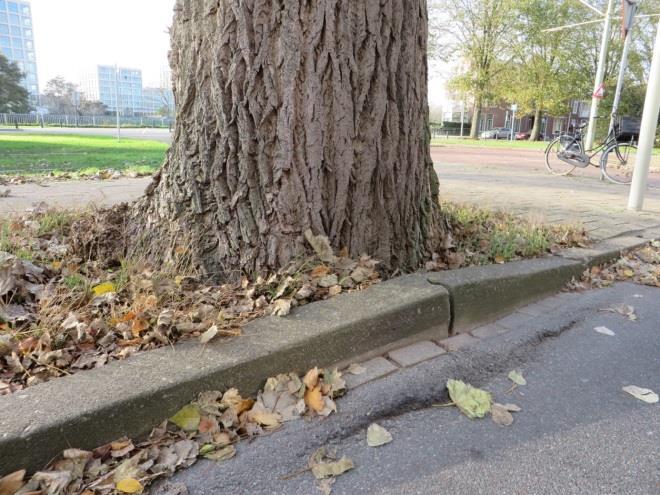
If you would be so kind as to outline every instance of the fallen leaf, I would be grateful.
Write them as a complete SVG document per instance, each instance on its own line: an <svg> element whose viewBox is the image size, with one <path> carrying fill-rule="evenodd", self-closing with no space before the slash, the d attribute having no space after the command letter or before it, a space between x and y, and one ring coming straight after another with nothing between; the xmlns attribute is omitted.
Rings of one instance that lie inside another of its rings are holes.
<svg viewBox="0 0 660 495"><path fill-rule="evenodd" d="M116 489L124 493L133 494L142 493L143 489L142 484L138 480L131 478L127 478L122 480L116 484Z"/></svg>
<svg viewBox="0 0 660 495"><path fill-rule="evenodd" d="M14 495L24 484L24 478L27 470L21 470L12 473L0 478L0 495Z"/></svg>
<svg viewBox="0 0 660 495"><path fill-rule="evenodd" d="M140 318L136 318L132 320L131 328L131 332L134 337L138 338L142 332L146 330L149 326L147 322Z"/></svg>
<svg viewBox="0 0 660 495"><path fill-rule="evenodd" d="M169 420L180 428L185 431L197 431L201 420L200 411L198 406L193 404L187 404L173 416Z"/></svg>
<svg viewBox="0 0 660 495"><path fill-rule="evenodd" d="M331 477L330 478L320 479L322 480L317 480L317 487L321 492L324 495L331 495L332 491L332 486L335 482L337 478Z"/></svg>
<svg viewBox="0 0 660 495"><path fill-rule="evenodd" d="M322 235L314 236L311 230L307 229L304 233L306 239L312 247L315 252L321 261L328 263L334 262L335 258L328 238Z"/></svg>
<svg viewBox="0 0 660 495"><path fill-rule="evenodd" d="M308 389L304 397L305 404L311 409L318 413L322 411L325 407L325 402L321 392L321 388L322 387L318 386L312 389Z"/></svg>
<svg viewBox="0 0 660 495"><path fill-rule="evenodd" d="M317 480L340 475L349 470L354 468L353 461L345 456L338 460L336 460L335 454L324 447L322 447L316 450L309 459L309 467Z"/></svg>
<svg viewBox="0 0 660 495"><path fill-rule="evenodd" d="M316 387L318 383L320 373L318 367L314 367L308 371L303 379L303 383L308 389L312 389Z"/></svg>
<svg viewBox="0 0 660 495"><path fill-rule="evenodd" d="M348 367L347 372L353 375L360 375L365 373L366 372L366 368L357 363L353 363Z"/></svg>
<svg viewBox="0 0 660 495"><path fill-rule="evenodd" d="M513 422L513 417L508 409L504 406L498 403L494 403L491 408L491 417L495 423L501 426L510 426Z"/></svg>
<svg viewBox="0 0 660 495"><path fill-rule="evenodd" d="M451 379L447 381L447 388L452 402L467 416L472 419L484 417L491 409L492 398L490 393L474 387L459 380Z"/></svg>
<svg viewBox="0 0 660 495"><path fill-rule="evenodd" d="M224 461L230 459L236 455L236 448L232 445L230 445L214 451L203 455L207 459L212 460L218 462Z"/></svg>
<svg viewBox="0 0 660 495"><path fill-rule="evenodd" d="M115 292L116 292L116 287L114 283L110 282L106 282L100 284L93 287L92 290L95 295L96 296L100 296L108 293Z"/></svg>
<svg viewBox="0 0 660 495"><path fill-rule="evenodd" d="M631 395L636 398L644 402L651 404L657 403L659 400L659 396L651 390L632 385L628 385L630 386L623 387L623 390Z"/></svg>
<svg viewBox="0 0 660 495"><path fill-rule="evenodd" d="M519 386L523 386L527 384L526 380L521 373L516 370L512 370L508 375L508 378L517 385Z"/></svg>
<svg viewBox="0 0 660 495"><path fill-rule="evenodd" d="M272 308L272 314L276 316L284 317L290 314L291 308L291 299L278 299L273 303Z"/></svg>
<svg viewBox="0 0 660 495"><path fill-rule="evenodd" d="M501 406L508 410L506 411L513 412L519 412L522 410L521 407L515 404L512 404L508 403Z"/></svg>
<svg viewBox="0 0 660 495"><path fill-rule="evenodd" d="M212 340L213 338L217 336L218 332L218 327L215 325L213 325L200 336L200 343L202 344L206 344Z"/></svg>
<svg viewBox="0 0 660 495"><path fill-rule="evenodd" d="M272 428L278 427L281 423L282 418L279 414L260 409L254 410L254 409L248 413L249 418L253 421L257 423L262 426Z"/></svg>
<svg viewBox="0 0 660 495"><path fill-rule="evenodd" d="M393 439L391 433L384 428L377 424L373 423L368 427L367 434L367 443L369 447L376 447L384 445L390 443Z"/></svg>
<svg viewBox="0 0 660 495"><path fill-rule="evenodd" d="M616 335L615 332L614 332L608 328L603 326L597 326L599 327L595 327L594 330L599 333L610 336L614 336Z"/></svg>

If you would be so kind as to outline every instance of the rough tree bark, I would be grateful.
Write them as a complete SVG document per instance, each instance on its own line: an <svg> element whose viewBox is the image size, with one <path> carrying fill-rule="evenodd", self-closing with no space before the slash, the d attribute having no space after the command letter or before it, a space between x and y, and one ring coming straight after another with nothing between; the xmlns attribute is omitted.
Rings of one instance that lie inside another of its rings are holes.
<svg viewBox="0 0 660 495"><path fill-rule="evenodd" d="M532 129L530 133L529 141L538 141L540 137L541 124L542 116L542 109L539 105L539 107L535 108L534 117L534 121Z"/></svg>
<svg viewBox="0 0 660 495"><path fill-rule="evenodd" d="M481 98L477 98L473 105L472 119L470 133L470 139L477 139L479 136L479 125L482 112L482 102Z"/></svg>
<svg viewBox="0 0 660 495"><path fill-rule="evenodd" d="M305 250L304 231L326 235L335 249L347 248L351 255L371 254L393 268L417 268L442 237L437 178L430 159L427 94L427 0L177 0L170 56L178 117L173 140L166 162L141 200L133 207L134 252L143 251L156 261L167 262L178 253L189 252L193 264L205 275L225 278L277 269Z"/></svg>

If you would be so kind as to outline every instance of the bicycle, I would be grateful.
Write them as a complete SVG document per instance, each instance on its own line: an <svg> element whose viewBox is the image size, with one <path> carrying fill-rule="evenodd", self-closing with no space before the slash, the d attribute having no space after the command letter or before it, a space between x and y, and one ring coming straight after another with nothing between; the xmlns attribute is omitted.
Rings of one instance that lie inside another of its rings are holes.
<svg viewBox="0 0 660 495"><path fill-rule="evenodd" d="M591 166L600 167L602 180L603 176L613 183L626 185L631 183L637 147L632 140L628 142L619 142L617 138L619 134L619 124L615 118L615 123L605 140L595 148L585 151L583 145L583 136L586 123L580 124L577 134L562 134L550 143L545 150L545 159L547 169L551 174L565 176L570 174L576 168L585 168ZM598 163L593 163L592 160L598 153L602 153Z"/></svg>

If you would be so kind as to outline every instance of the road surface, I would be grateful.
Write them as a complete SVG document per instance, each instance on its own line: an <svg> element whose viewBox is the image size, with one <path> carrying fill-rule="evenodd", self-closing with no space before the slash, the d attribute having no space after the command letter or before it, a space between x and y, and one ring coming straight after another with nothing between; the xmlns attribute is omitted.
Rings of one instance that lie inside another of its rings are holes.
<svg viewBox="0 0 660 495"><path fill-rule="evenodd" d="M310 472L282 479L305 468L309 456L320 446L329 446L355 461L355 469L337 478L332 490L335 495L383 494L394 495L436 494L651 495L660 491L660 404L646 404L621 391L630 384L660 391L660 311L657 305L660 289L620 283L613 288L569 295L559 307L516 327L508 333L406 369L356 388L338 401L339 413L325 420L291 422L277 433L240 444L235 458L220 464L202 460L153 492L173 495L172 486L185 486L191 495L230 493L305 495L319 493ZM489 419L470 420L453 407L432 407L448 400L443 388L448 378L462 379L492 392L499 403L514 403L522 408L509 427L498 426ZM366 426L376 421L392 433L393 443L374 449L366 446ZM635 306L639 322L601 310L623 302ZM521 371L529 383L512 391L507 375L513 368ZM614 337L594 332L595 326L605 326L616 332Z"/></svg>

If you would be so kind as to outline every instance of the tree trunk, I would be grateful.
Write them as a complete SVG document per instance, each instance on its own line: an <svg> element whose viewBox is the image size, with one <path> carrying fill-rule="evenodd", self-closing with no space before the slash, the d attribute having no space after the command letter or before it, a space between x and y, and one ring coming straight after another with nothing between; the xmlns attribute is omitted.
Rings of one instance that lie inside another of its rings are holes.
<svg viewBox="0 0 660 495"><path fill-rule="evenodd" d="M438 181L430 158L427 95L427 0L177 0L170 55L177 111L174 140L165 163L133 211L134 254L143 254L157 262L169 262L186 252L193 266L210 278L233 278L276 270L306 250L304 233L308 228L316 235L326 235L335 249L347 248L351 256L370 254L392 268L411 269L419 267L442 237L438 196Z"/></svg>
<svg viewBox="0 0 660 495"><path fill-rule="evenodd" d="M534 115L534 123L530 135L529 141L539 141L541 127L542 111L541 107L536 107Z"/></svg>
<svg viewBox="0 0 660 495"><path fill-rule="evenodd" d="M470 139L477 139L479 136L479 121L481 117L482 109L482 103L481 98L476 98L473 107L471 127L470 134Z"/></svg>

